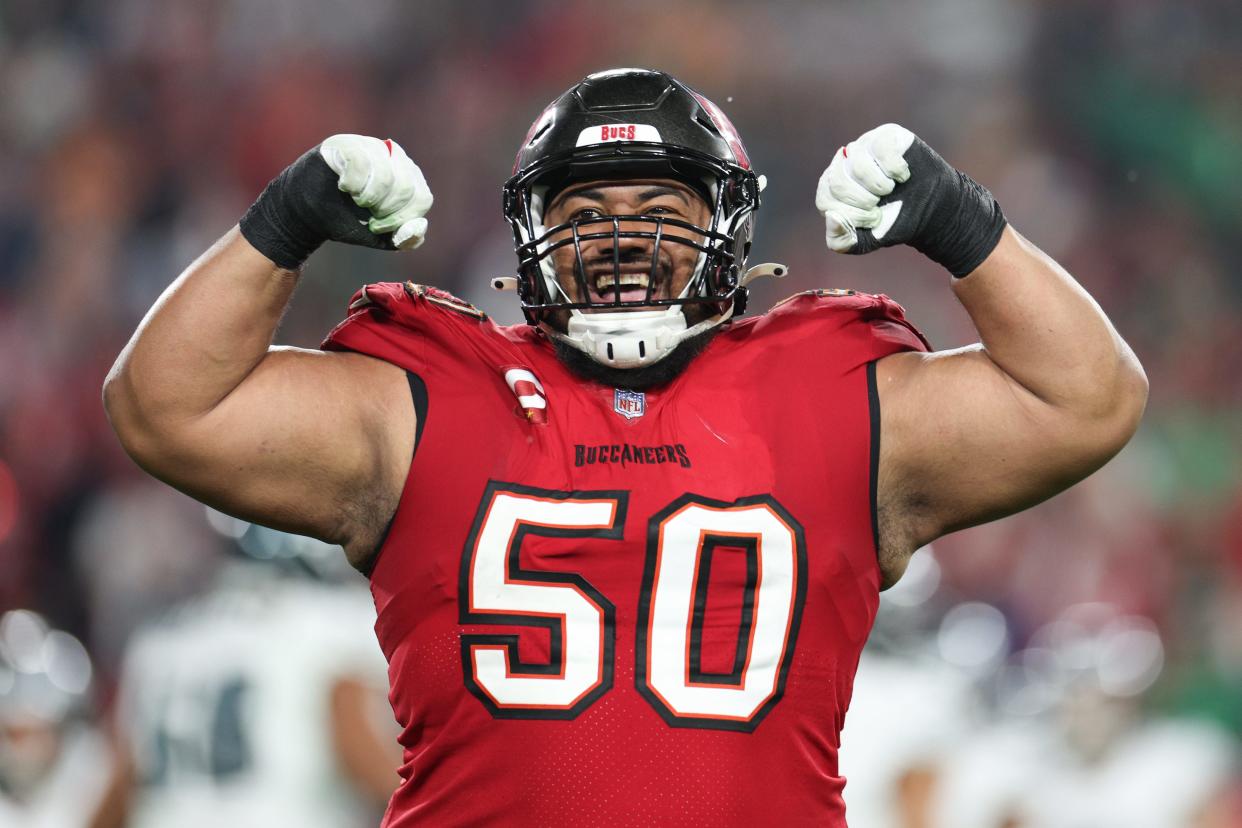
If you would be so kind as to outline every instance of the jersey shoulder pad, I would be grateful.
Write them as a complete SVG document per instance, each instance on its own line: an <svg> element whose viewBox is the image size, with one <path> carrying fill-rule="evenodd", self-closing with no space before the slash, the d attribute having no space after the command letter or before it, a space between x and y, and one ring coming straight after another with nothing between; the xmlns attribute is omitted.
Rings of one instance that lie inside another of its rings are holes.
<svg viewBox="0 0 1242 828"><path fill-rule="evenodd" d="M884 294L871 294L851 289L823 288L799 292L783 299L772 306L768 313L808 313L819 312L829 314L860 314L873 315L877 312L904 317L904 308Z"/></svg>
<svg viewBox="0 0 1242 828"><path fill-rule="evenodd" d="M405 307L416 308L425 303L432 309L440 308L456 312L477 320L487 320L487 315L469 303L442 289L407 281L403 283L376 283L363 286L352 297L348 307L350 313L367 308L375 308L398 315Z"/></svg>
<svg viewBox="0 0 1242 828"><path fill-rule="evenodd" d="M773 306L765 317L775 328L787 331L796 338L806 336L836 351L851 351L866 362L903 350L931 351L928 339L906 317L904 308L886 295L867 293L849 289L824 289L807 290L789 297Z"/></svg>
<svg viewBox="0 0 1242 828"><path fill-rule="evenodd" d="M347 317L328 333L320 347L325 350L354 351L377 357L417 372L422 362L440 345L452 350L468 339L485 335L484 329L494 327L485 313L447 291L410 282L383 282L365 285L354 294L349 304Z"/></svg>
<svg viewBox="0 0 1242 828"><path fill-rule="evenodd" d="M480 320L487 320L487 315L469 303L444 290L431 286L421 285L406 281L403 286L406 293L416 300L421 299L433 305L447 309Z"/></svg>

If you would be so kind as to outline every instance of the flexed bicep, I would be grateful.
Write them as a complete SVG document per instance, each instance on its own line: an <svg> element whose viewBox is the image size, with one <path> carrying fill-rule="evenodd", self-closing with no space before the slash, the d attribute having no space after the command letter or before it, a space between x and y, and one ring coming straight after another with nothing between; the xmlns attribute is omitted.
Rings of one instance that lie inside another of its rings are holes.
<svg viewBox="0 0 1242 828"><path fill-rule="evenodd" d="M979 331L980 345L954 351L889 356L875 365L872 376L881 411L881 445L877 490L877 522L886 581L894 582L914 548L947 532L1016 512L1057 493L1091 473L1121 449L1136 430L1146 400L1147 382L1138 361L1094 300L1068 272L1009 226L991 194L903 127L887 123L840 149L819 182L816 205L825 218L827 245L836 252L860 254L899 244L909 244L953 274L953 290Z"/></svg>
<svg viewBox="0 0 1242 828"><path fill-rule="evenodd" d="M345 545L355 563L392 514L409 462L413 431L411 394L402 370L366 356L269 347L306 258L326 240L397 251L419 246L425 236L432 194L421 171L395 141L341 133L305 153L270 182L239 223L193 263L161 295L118 358L103 386L104 406L123 446L138 463L161 479L223 511L278 528Z"/></svg>
<svg viewBox="0 0 1242 828"><path fill-rule="evenodd" d="M874 364L874 381L880 409L881 431L877 500L881 519L881 561L899 575L910 552L944 534L1021 511L1059 493L1096 471L1123 447L1138 423L1133 409L1093 418L1038 396L1001 368L981 344L951 351L895 354Z"/></svg>
<svg viewBox="0 0 1242 828"><path fill-rule="evenodd" d="M404 370L379 360L358 354L274 347L244 381L210 411L160 439L152 452L133 452L136 459L155 476L221 511L261 524L343 545L356 566L370 553L395 509L412 454L416 417Z"/></svg>

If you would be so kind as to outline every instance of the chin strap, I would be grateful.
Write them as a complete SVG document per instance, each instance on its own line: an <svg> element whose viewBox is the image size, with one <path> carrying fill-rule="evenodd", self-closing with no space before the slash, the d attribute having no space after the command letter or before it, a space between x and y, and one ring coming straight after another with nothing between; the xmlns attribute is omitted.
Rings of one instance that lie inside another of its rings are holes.
<svg viewBox="0 0 1242 828"><path fill-rule="evenodd" d="M734 305L730 303L729 308L723 313L687 327L683 309L677 306L663 310L647 311L584 313L572 310L565 333L541 324L547 334L580 350L601 364L620 369L645 367L661 360L674 350L681 342L728 320L733 314ZM783 278L788 272L788 267L779 263L763 263L748 269L740 281L742 288L761 277ZM515 276L494 277L490 285L497 291L516 291L520 282Z"/></svg>
<svg viewBox="0 0 1242 828"><path fill-rule="evenodd" d="M688 327L682 308L674 306L666 310L585 314L573 311L564 333L544 325L540 325L549 335L582 351L602 365L620 369L640 368L656 363L670 354L680 343L729 319L734 311L732 304L726 312Z"/></svg>

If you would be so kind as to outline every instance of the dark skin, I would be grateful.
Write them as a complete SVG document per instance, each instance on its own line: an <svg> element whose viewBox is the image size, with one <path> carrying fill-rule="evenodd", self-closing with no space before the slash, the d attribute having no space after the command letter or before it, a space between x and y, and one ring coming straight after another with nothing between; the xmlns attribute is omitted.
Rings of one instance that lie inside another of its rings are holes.
<svg viewBox="0 0 1242 828"><path fill-rule="evenodd" d="M365 567L397 506L413 450L414 413L403 369L367 356L271 346L271 340L299 274L275 266L233 229L179 277L154 306L114 366L105 386L105 405L126 450L149 472L223 512L342 545L352 563ZM1137 360L1092 298L1056 263L1008 227L996 248L972 274L953 282L953 290L978 328L981 344L948 352L895 354L878 361L877 376L882 416L878 495L881 569L885 587L899 579L915 549L946 533L1024 509L1070 486L1106 462L1134 434L1145 403L1148 383ZM548 206L547 226L573 215L665 214L704 222L707 208L698 196L675 180L586 182L563 193ZM674 296L692 273L695 252L669 243L667 272L653 295ZM577 296L570 251L557 257L560 283ZM584 244L584 258L611 260L611 242ZM637 259L650 264L650 241L626 242Z"/></svg>
<svg viewBox="0 0 1242 828"><path fill-rule="evenodd" d="M953 281L952 289L976 326L982 342L965 348L930 353L908 352L891 355L876 363L882 421L878 495L881 537L880 561L886 587L900 578L914 550L945 534L1020 511L1056 494L1095 471L1122 448L1136 430L1146 402L1148 384L1139 362L1092 298L1063 268L1009 226L995 249L973 273Z"/></svg>
<svg viewBox="0 0 1242 828"><path fill-rule="evenodd" d="M628 181L595 181L576 184L556 195L544 213L544 225L551 227L574 220L588 220L616 215L633 215L673 219L703 227L710 223L710 208L694 190L671 178ZM686 244L665 241L660 248L656 282L651 290L651 299L658 300L679 296L692 276L699 252ZM581 255L591 302L602 303L614 301L614 246L611 238L581 241ZM621 237L617 252L623 284L622 301L634 301L646 298L652 255L652 240ZM552 255L561 288L573 302L585 301L581 287L575 277L577 258L574 246L570 244L555 250ZM702 244L703 237L680 227L667 226L665 233ZM618 232L637 231L653 232L653 225L642 222L620 222ZM612 233L612 223L582 225L582 234ZM687 307L691 317L702 317L702 310L691 305ZM572 233L566 231L551 238L552 243L571 237ZM563 328L566 311L554 322ZM588 309L587 313L604 312ZM635 279L637 284L624 284Z"/></svg>

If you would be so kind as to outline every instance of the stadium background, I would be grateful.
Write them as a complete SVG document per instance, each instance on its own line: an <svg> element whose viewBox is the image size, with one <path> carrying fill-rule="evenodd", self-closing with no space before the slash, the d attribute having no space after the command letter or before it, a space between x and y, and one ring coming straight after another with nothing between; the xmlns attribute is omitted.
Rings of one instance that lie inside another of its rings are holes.
<svg viewBox="0 0 1242 828"><path fill-rule="evenodd" d="M107 710L125 641L136 625L204 585L229 545L196 504L144 476L122 453L105 420L98 394L105 372L154 298L192 258L232 225L269 178L325 135L345 131L393 137L420 163L436 196L428 242L414 254L399 256L331 245L312 258L278 341L312 347L342 314L350 293L364 281L410 279L447 288L508 322L520 318L512 295L491 294L486 281L513 270L512 238L500 215L500 192L517 143L543 104L589 71L621 64L664 68L697 87L730 113L768 185L752 261L785 261L792 275L757 288L750 307L763 308L796 289L850 287L894 296L938 348L975 339L939 270L904 248L864 258L829 256L812 202L815 181L837 146L879 122L900 121L993 191L1015 225L1065 265L1091 291L1138 353L1152 382L1149 409L1135 441L1093 478L1027 513L942 540L894 629L989 688L997 717L1039 714L1039 701L1007 706L1001 684L1033 682L1022 655L1051 623L1086 603L1163 643L1131 688L1148 716L1195 716L1242 735L1242 216L1242 16L1224 0L1045 3L991 0L856 3L630 2L619 4L365 0L217 0L213 2L6 0L0 9L0 608L29 607L80 638L96 661L91 709ZM1130 648L1151 657L1149 638Z"/></svg>

